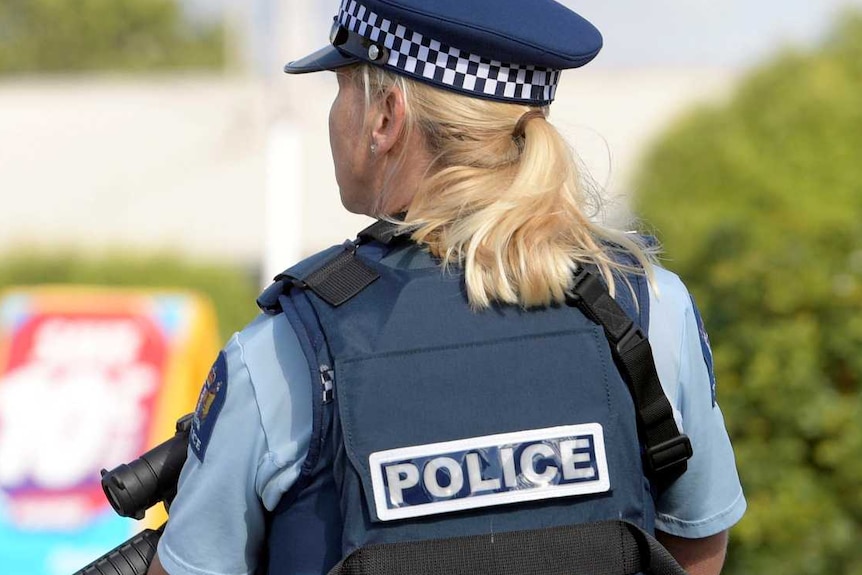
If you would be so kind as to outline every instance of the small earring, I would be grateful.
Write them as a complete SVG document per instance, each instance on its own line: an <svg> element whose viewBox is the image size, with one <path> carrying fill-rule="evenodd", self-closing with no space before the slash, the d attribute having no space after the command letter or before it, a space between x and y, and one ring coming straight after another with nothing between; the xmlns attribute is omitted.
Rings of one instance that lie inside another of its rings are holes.
<svg viewBox="0 0 862 575"><path fill-rule="evenodd" d="M376 154L378 147L376 143L372 143L370 146L370 150L372 155L376 155Z"/></svg>

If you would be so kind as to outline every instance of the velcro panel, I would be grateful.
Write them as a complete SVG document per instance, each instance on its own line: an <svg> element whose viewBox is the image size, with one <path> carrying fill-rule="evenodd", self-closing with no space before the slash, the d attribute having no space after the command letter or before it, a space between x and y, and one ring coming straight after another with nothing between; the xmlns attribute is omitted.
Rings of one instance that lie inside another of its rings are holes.
<svg viewBox="0 0 862 575"><path fill-rule="evenodd" d="M378 273L356 257L354 251L346 249L317 270L305 278L305 282L311 290L329 304L337 307L352 298L380 277Z"/></svg>

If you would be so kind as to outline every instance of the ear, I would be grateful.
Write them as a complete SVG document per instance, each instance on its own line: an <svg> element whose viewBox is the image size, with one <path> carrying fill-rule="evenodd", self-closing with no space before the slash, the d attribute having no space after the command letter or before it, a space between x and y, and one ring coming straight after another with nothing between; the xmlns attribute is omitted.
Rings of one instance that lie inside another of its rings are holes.
<svg viewBox="0 0 862 575"><path fill-rule="evenodd" d="M382 156L396 147L402 136L406 121L406 105L403 91L397 86L393 86L379 103L375 106L375 110L371 125L372 129L371 135L373 144L376 144L377 154Z"/></svg>

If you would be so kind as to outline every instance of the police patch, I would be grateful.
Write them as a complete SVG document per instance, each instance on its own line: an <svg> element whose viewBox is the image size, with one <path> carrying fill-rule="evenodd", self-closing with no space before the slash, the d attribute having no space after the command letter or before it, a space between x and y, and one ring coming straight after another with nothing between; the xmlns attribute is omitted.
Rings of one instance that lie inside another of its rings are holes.
<svg viewBox="0 0 862 575"><path fill-rule="evenodd" d="M467 509L606 492L610 487L602 427L598 422L478 437L447 442L408 447L372 453L369 457L376 511L379 519L385 521L439 514Z"/></svg>
<svg viewBox="0 0 862 575"><path fill-rule="evenodd" d="M189 434L189 445L199 460L203 462L208 444L219 412L225 401L227 390L227 371L225 352L221 351L210 371L200 393L195 412L192 421Z"/></svg>

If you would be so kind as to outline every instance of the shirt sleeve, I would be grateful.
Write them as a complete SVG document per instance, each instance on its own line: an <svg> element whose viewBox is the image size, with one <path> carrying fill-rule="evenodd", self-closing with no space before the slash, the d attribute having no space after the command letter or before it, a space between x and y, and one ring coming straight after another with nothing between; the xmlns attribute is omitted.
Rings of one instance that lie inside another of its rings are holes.
<svg viewBox="0 0 862 575"><path fill-rule="evenodd" d="M254 572L265 537L265 512L273 508L298 477L308 449L311 431L311 392L308 365L295 334L284 316L261 317L231 339L223 351L226 374L218 391L225 398L206 399L213 386L204 386L195 416L203 419L200 447L190 446L187 460L180 477L177 496L171 507L167 526L158 546L159 559L169 575L244 575Z"/></svg>
<svg viewBox="0 0 862 575"><path fill-rule="evenodd" d="M658 296L650 295L650 339L660 380L671 404L678 424L691 440L694 454L688 463L688 469L657 501L656 528L664 532L686 538L702 538L724 531L740 520L747 507L738 475L733 452L720 408L714 400L714 378L712 372L711 354L705 332L701 329L692 299L679 278L667 270L656 269Z"/></svg>

